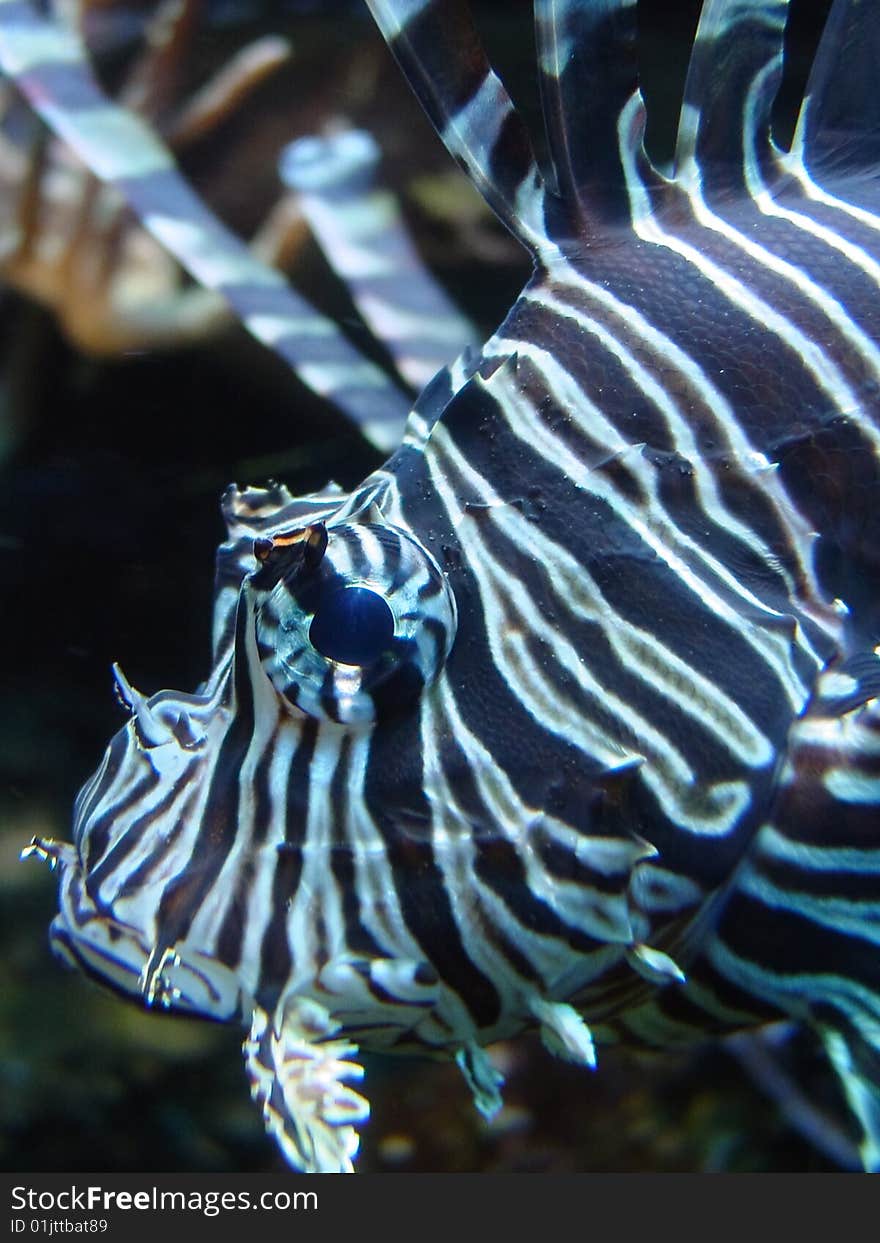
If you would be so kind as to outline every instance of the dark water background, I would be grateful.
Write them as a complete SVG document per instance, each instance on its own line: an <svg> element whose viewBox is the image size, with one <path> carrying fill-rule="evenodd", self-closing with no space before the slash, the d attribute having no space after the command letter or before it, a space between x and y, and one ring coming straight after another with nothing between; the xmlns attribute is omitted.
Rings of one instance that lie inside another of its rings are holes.
<svg viewBox="0 0 880 1243"><path fill-rule="evenodd" d="M71 349L48 311L10 289L0 299L0 823L0 1167L13 1171L270 1170L283 1167L247 1093L237 1029L147 1014L102 992L52 959L45 934L55 909L54 881L46 868L16 858L33 833L67 838L72 800L122 719L111 695L110 663L118 659L132 683L149 694L164 686L190 690L208 673L212 554L223 533L217 503L224 485L282 478L296 494L334 480L351 486L378 462L374 454L272 358L233 327L190 349L96 360ZM831 1168L722 1047L649 1062L615 1050L603 1051L597 1075L560 1064L529 1039L499 1050L508 1078L505 1109L492 1126L478 1118L456 1068L413 1060L367 1059L367 1089L373 1108L359 1163L363 1170L819 1170ZM214 137L188 151L183 167L230 225L249 236L278 193L274 169L279 146L339 115L374 131L385 153L384 176L397 190L426 260L488 335L528 274L525 259L459 178L358 3L242 3L215 4L186 72L194 85L248 39L273 30L293 39L295 55ZM696 3L646 3L646 91L653 110L649 139L658 153L668 149ZM535 105L528 4L477 5L491 50L529 112ZM290 270L296 286L346 324L359 345L370 348L350 305L312 243L303 243ZM133 38L149 5L111 5L101 70L112 84L137 46ZM797 5L796 64L804 65L823 3ZM827 1076L805 1042L787 1055L824 1100ZM785 90L797 95L797 69Z"/></svg>

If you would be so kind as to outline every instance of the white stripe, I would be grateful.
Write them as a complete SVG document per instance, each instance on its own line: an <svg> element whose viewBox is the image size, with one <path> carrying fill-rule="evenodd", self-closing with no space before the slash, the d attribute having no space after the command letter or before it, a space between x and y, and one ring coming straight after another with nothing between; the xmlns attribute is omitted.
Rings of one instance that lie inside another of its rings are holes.
<svg viewBox="0 0 880 1243"><path fill-rule="evenodd" d="M674 367L685 382L701 399L719 437L729 448L729 455L744 465L755 458L754 447L744 434L731 404L698 364L669 337L662 333L634 308L620 301L605 288L584 278L560 256L552 259L551 273L554 284L565 282L580 297L586 297L614 315L656 356L658 371ZM573 319L602 341L621 361L634 381L664 414L678 452L698 468L698 487L714 490L714 483L704 482L702 453L694 440L692 427L682 417L661 386L622 344L620 337L581 310L542 291L541 302ZM797 559L799 573L804 577L811 598L822 599L812 564L812 554L815 532L791 501L774 472L767 471L762 480L762 491L775 510L781 525L788 534ZM716 509L706 495L701 498L710 515ZM727 456L722 448L719 457Z"/></svg>
<svg viewBox="0 0 880 1243"><path fill-rule="evenodd" d="M880 216L825 191L812 177L806 163L805 141L807 116L811 103L811 99L808 95L803 102L790 151L779 153L777 158L781 168L799 181L808 197L822 204L849 216L864 226L875 231L880 231Z"/></svg>
<svg viewBox="0 0 880 1243"><path fill-rule="evenodd" d="M582 696L615 721L610 731L587 714L584 700L576 704L560 694L559 686L548 679L529 653L522 636L534 630L534 603L525 589L490 553L473 518L466 513L448 482L438 453L427 455L431 473L479 587L492 658L509 687L540 727L566 740L607 768L633 756L619 742L621 735L631 736L650 761L644 765L644 778L672 820L693 832L724 834L731 829L749 802L749 789L743 782L721 783L703 789L695 785L696 775L682 753L629 703L620 699L586 667L579 652L551 626L541 635L555 657L554 666L568 674ZM482 496L493 522L508 508L462 459L442 424L435 429L432 441ZM562 560L568 554L549 543L541 555Z"/></svg>
<svg viewBox="0 0 880 1243"><path fill-rule="evenodd" d="M770 660L798 712L804 703L805 685L794 666L788 639L751 622L747 624L677 555L676 546L694 553L731 591L770 619L782 615L755 595L710 552L679 529L664 510L656 494L656 473L641 455L640 446L628 444L583 393L572 378L552 355L531 345L498 339L497 344L528 358L540 372L559 409L566 410L591 438L608 447L609 451L628 452L627 463L650 499L648 523L601 473L592 471L549 431L530 401L510 387L503 399L497 395L507 421L514 434L555 465L584 490L602 498L706 606L730 623ZM778 562L754 532L726 515L718 504L712 517L721 527L732 528L774 570ZM820 661L809 645L804 645L818 668ZM490 388L500 383L494 376L489 382ZM804 639L802 629L796 637ZM699 469L699 456L694 467Z"/></svg>
<svg viewBox="0 0 880 1243"><path fill-rule="evenodd" d="M836 411L842 414L855 413L860 409L860 400L830 356L805 334L767 302L753 293L746 285L719 264L702 254L696 247L661 228L647 191L639 176L634 159L626 150L623 138L629 125L633 105L631 101L623 110L620 121L622 166L626 179L635 233L643 240L670 250L692 265L730 302L741 309L752 321L779 338L798 358L803 367L809 372L818 389L824 393ZM729 228L708 210L695 183L699 181L698 170L692 169L682 175L681 184L690 199L695 218L705 227L726 235ZM760 247L753 247L753 255L768 267L772 266Z"/></svg>
<svg viewBox="0 0 880 1243"><path fill-rule="evenodd" d="M785 836L771 825L767 825L762 828L756 847L760 854L775 859L782 860L799 868L812 871L849 872L857 874L880 873L880 842L876 849L864 849L855 847L813 846Z"/></svg>

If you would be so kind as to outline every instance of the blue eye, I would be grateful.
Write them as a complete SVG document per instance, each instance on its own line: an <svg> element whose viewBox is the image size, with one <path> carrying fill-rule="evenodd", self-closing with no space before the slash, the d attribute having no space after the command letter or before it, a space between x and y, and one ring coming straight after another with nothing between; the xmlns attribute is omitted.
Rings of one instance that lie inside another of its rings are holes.
<svg viewBox="0 0 880 1243"><path fill-rule="evenodd" d="M445 576L428 551L413 536L390 524L361 522L317 524L301 526L281 525L273 532L262 527L250 550L256 568L245 578L242 590L244 627L251 608L260 663L277 693L294 709L317 719L355 725L375 722L412 709L424 689L435 682L452 647L457 625L456 602Z"/></svg>
<svg viewBox="0 0 880 1243"><path fill-rule="evenodd" d="M340 663L362 667L374 664L387 649L394 636L394 617L386 601L376 592L364 587L348 587L335 590L323 598L310 625L309 638L314 648L327 659Z"/></svg>

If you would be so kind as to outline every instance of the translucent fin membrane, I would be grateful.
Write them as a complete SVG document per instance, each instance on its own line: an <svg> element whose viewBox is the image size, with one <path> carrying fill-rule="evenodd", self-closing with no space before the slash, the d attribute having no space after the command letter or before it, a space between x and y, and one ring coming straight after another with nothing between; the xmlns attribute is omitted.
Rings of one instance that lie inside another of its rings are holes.
<svg viewBox="0 0 880 1243"><path fill-rule="evenodd" d="M784 33L789 0L707 0L700 18L687 77L675 155L676 172L687 177L689 170L712 168L714 178L724 174L742 184L744 149L748 146L758 159L771 153L770 113L782 74Z"/></svg>
<svg viewBox="0 0 880 1243"><path fill-rule="evenodd" d="M525 125L487 59L474 26L466 0L366 0L375 19L413 89L450 152L508 228L527 246L536 250L544 240L543 212L544 189Z"/></svg>
<svg viewBox="0 0 880 1243"><path fill-rule="evenodd" d="M877 75L880 64L880 7L875 0L835 0L823 33L808 84L798 127L798 137L806 164L813 168L829 163L840 169L849 167L875 171L880 157L880 92L877 88Z"/></svg>
<svg viewBox="0 0 880 1243"><path fill-rule="evenodd" d="M217 220L179 174L167 149L143 122L107 99L94 79L81 44L71 30L43 18L22 0L0 0L0 69L13 80L51 130L64 141L99 179L114 186L138 216L144 226L200 284L223 295L250 333L281 356L311 390L335 403L381 451L390 451L399 443L408 411L408 399L386 374L356 351L334 325L288 287L283 277L254 258L246 246Z"/></svg>
<svg viewBox="0 0 880 1243"><path fill-rule="evenodd" d="M589 233L589 217L628 219L629 211L619 153L618 124L627 101L638 91L636 0L597 0L589 5L576 0L534 0L541 94L549 147L560 195L569 204L582 206L585 211L577 213Z"/></svg>

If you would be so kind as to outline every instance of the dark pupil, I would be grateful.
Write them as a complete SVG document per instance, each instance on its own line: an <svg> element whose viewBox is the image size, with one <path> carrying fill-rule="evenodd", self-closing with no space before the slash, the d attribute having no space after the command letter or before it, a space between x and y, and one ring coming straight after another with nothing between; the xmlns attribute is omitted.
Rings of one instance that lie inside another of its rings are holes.
<svg viewBox="0 0 880 1243"><path fill-rule="evenodd" d="M311 623L309 637L314 648L325 657L340 663L363 666L370 665L380 657L393 639L394 621L390 608L382 597L372 590L361 587L340 588L323 598Z"/></svg>

